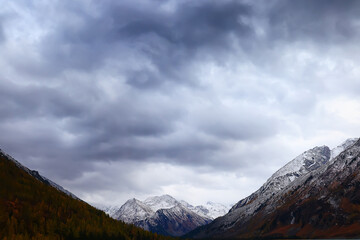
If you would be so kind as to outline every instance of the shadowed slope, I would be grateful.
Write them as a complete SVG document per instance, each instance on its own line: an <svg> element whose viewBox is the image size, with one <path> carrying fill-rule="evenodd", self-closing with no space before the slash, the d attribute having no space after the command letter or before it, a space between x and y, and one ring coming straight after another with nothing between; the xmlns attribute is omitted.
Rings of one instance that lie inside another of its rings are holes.
<svg viewBox="0 0 360 240"><path fill-rule="evenodd" d="M159 236L143 230L137 227L114 220L101 211L94 208L82 201L74 198L44 182L32 176L4 153L0 152L0 239L155 239L170 239L170 238Z"/></svg>

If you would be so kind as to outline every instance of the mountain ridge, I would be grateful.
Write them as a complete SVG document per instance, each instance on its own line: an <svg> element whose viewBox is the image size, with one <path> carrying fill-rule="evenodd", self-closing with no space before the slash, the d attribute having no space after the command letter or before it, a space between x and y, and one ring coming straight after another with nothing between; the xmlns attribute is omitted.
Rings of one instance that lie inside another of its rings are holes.
<svg viewBox="0 0 360 240"><path fill-rule="evenodd" d="M136 222L134 224L146 230L156 233L164 235L177 236L181 236L196 228L196 227L208 224L212 220L204 218L197 214L180 204L178 204L175 206L170 208L158 209L153 216Z"/></svg>
<svg viewBox="0 0 360 240"><path fill-rule="evenodd" d="M117 211L113 211L114 208L108 208L114 212L110 216L115 219L136 225L146 230L165 235L180 236L198 227L208 223L213 219L199 214L192 210L193 206L185 201L179 201L167 194L166 195L149 197L142 201L134 198L126 201Z"/></svg>
<svg viewBox="0 0 360 240"><path fill-rule="evenodd" d="M299 219L310 219L303 216L301 211L291 209L306 209L306 216L312 216L314 209L304 207L307 200L324 211L327 209L316 203L322 202L322 195L318 196L319 192L331 192L327 187L332 185L333 178L329 177L332 173L343 176L342 169L346 169L349 164L357 160L357 165L351 169L360 168L360 140L354 139L349 141L345 141L341 146L345 149L342 151L332 151L338 153L331 156L325 163L303 175L299 176L281 189L272 193L270 197L266 198L256 204L257 197L255 193L261 190L263 187L248 197L238 202L226 215L215 220L208 225L199 228L188 234L189 237L202 238L235 238L274 237L289 237L306 238L336 236L336 237L347 236L335 231L330 234L330 229L328 235L322 233L315 227L308 224L303 220L296 229L292 225L299 224ZM347 216L340 207L339 201L332 200L328 197L328 201L322 204L340 215ZM319 209L319 215L314 216L322 220L323 213ZM326 157L330 154L327 149L325 154L319 154ZM360 196L355 195L355 200L360 202ZM303 230L304 225L313 230ZM352 152L356 153L358 157L352 157ZM360 187L359 181L355 181L355 185ZM354 211L354 218L360 217ZM338 209L331 205L337 203ZM351 158L351 161L347 162L346 157ZM339 220L336 224L344 224ZM297 157L305 155L307 151ZM341 180L336 184L341 185ZM344 189L349 188L345 184ZM299 197L303 201L299 203ZM286 227L286 231L280 230ZM349 173L349 179L352 175Z"/></svg>

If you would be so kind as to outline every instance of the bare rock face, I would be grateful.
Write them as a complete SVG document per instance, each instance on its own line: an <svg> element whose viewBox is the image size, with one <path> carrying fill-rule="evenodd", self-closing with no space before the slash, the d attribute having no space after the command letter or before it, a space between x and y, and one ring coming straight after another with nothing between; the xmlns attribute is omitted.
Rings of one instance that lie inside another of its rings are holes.
<svg viewBox="0 0 360 240"><path fill-rule="evenodd" d="M337 238L360 237L360 231L360 177L359 173L360 167L360 140L350 140L341 145L334 151L330 151L327 146L317 147L303 153L278 171L256 192L239 202L224 216L215 220L211 224L198 228L187 236L195 238L259 238L263 237L282 238Z"/></svg>

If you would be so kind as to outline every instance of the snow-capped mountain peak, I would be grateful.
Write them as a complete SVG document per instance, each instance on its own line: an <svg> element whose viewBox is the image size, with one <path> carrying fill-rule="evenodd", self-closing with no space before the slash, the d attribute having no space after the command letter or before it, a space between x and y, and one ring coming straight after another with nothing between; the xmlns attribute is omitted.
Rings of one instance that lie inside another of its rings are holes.
<svg viewBox="0 0 360 240"><path fill-rule="evenodd" d="M349 211L349 206L356 206L359 201L359 191L360 140L351 139L346 141L333 151L337 156L333 161L328 161L316 169L311 168L316 162L320 164L330 158L328 150L323 146L323 151L307 151L289 163L307 162L299 161L299 157L306 160L310 155L312 160L320 156L319 161L313 161L303 167L311 171L300 176L280 190L276 189L276 181L279 177L286 176L292 172L305 173L301 170L304 165L299 168L299 164L293 164L294 168L288 168L290 164L286 167L292 171L283 171L286 175L275 174L256 192L236 204L229 213L197 231L192 232L186 237L195 238L230 238L287 238L291 237L304 238L324 238L328 236L351 237L359 235L357 223L358 215L353 211ZM317 153L313 159L312 153ZM275 190L269 192L269 188Z"/></svg>
<svg viewBox="0 0 360 240"><path fill-rule="evenodd" d="M209 201L205 205L201 205L197 206L194 207L190 205L188 208L195 212L201 216L212 219L216 219L216 218L224 215L228 212L231 207L232 206L226 206L222 204L218 203L214 203Z"/></svg>
<svg viewBox="0 0 360 240"><path fill-rule="evenodd" d="M190 209L191 205L184 201L178 201L170 195L158 196L150 197L143 201L138 200L134 198L129 200L116 211L111 217L125 222L134 224L146 230L166 235L179 236L188 232L211 221L211 219L200 215Z"/></svg>
<svg viewBox="0 0 360 240"><path fill-rule="evenodd" d="M334 148L331 150L330 161L331 161L336 158L339 154L349 147L355 144L356 142L359 138L350 138L348 139L338 146Z"/></svg>
<svg viewBox="0 0 360 240"><path fill-rule="evenodd" d="M212 221L208 218L205 218L197 214L186 207L179 202L179 203L174 206L170 208L161 209L157 210L153 217L134 223L139 226L147 230L161 234L165 235L180 236L198 227L206 224Z"/></svg>
<svg viewBox="0 0 360 240"><path fill-rule="evenodd" d="M148 206L155 212L160 209L168 209L173 207L180 203L176 199L169 195L163 195L161 196L155 196L145 199L144 204L146 204Z"/></svg>
<svg viewBox="0 0 360 240"><path fill-rule="evenodd" d="M134 198L129 200L123 205L122 205L120 209L114 213L113 218L122 220L125 222L129 223L133 223L137 221L145 219L148 217L152 216L155 212L148 206L142 202Z"/></svg>
<svg viewBox="0 0 360 240"><path fill-rule="evenodd" d="M146 230L147 230L166 235L179 236L188 232L197 227L201 226L210 222L214 219L227 213L230 207L221 204L210 202L204 205L198 206L194 206L183 200L179 201L169 195L164 195L160 196L153 196L141 201L134 198L129 200L114 212L114 207L101 207L101 209L117 220L121 220L125 222L134 224Z"/></svg>
<svg viewBox="0 0 360 240"><path fill-rule="evenodd" d="M253 216L257 212L273 200L275 196L279 196L292 187L295 189L301 185L306 179L311 180L313 174L320 173L326 170L326 166L332 166L333 169L337 168L340 169L344 166L335 167L336 163L344 165L344 161L339 161L339 159L347 158L343 153L347 152L351 161L352 151L349 151L350 148L356 149L356 144L360 145L360 143L354 139L349 139L331 151L327 146L316 147L301 154L274 173L264 184L261 188L249 196L241 200L231 208L228 214L211 224L211 227L215 226L220 229L230 229L241 222L245 222ZM330 162L331 157L335 157L336 156L337 162ZM272 207L276 208L276 204ZM205 227L205 231L209 231Z"/></svg>
<svg viewBox="0 0 360 240"><path fill-rule="evenodd" d="M228 212L231 207L230 205L227 206L219 203L209 202L207 202L205 206L209 211L208 216L209 216L213 219L224 215Z"/></svg>
<svg viewBox="0 0 360 240"><path fill-rule="evenodd" d="M188 208L189 209L195 208L194 207L194 206L183 200L178 201L184 206Z"/></svg>
<svg viewBox="0 0 360 240"><path fill-rule="evenodd" d="M330 157L330 149L326 146L321 146L310 149L301 154L281 168L270 177L261 188L247 198L243 199L231 208L230 212L243 207L243 211L244 211L249 215L253 213L255 209L272 196L277 192L283 189L296 179L312 171L317 169L325 164L329 161Z"/></svg>
<svg viewBox="0 0 360 240"><path fill-rule="evenodd" d="M326 146L322 146L320 147L316 147L312 149L308 150L301 154L274 173L270 179L274 179L282 176L291 175L296 175L296 173L306 173L313 170L326 163L330 158L330 149ZM289 178L293 180L295 179Z"/></svg>

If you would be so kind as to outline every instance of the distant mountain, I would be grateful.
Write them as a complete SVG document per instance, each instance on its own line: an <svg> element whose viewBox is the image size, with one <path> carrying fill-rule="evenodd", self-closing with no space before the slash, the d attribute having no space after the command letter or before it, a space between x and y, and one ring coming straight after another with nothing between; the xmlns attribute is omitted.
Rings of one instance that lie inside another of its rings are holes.
<svg viewBox="0 0 360 240"><path fill-rule="evenodd" d="M120 206L103 206L97 207L102 210L110 216L116 219L122 218L123 221L128 222L133 222L131 215L135 216L133 213L125 212L125 208L131 208L132 203L136 202L144 208L144 204L153 211L149 211L149 209L143 211L149 213L153 213L160 209L166 209L171 208L175 206L180 203L183 206L203 217L214 220L216 218L225 215L233 205L225 205L209 201L204 205L194 206L183 200L177 200L169 195L163 195L159 196L150 197L143 201L142 202L136 199L131 199L127 201L124 205ZM120 210L121 207L124 207L124 209ZM123 214L123 217L119 216ZM128 218L129 220L124 219Z"/></svg>
<svg viewBox="0 0 360 240"><path fill-rule="evenodd" d="M116 206L112 206L98 205L94 205L94 207L105 212L108 216L112 216L116 213L115 212L119 210L120 209Z"/></svg>
<svg viewBox="0 0 360 240"><path fill-rule="evenodd" d="M110 216L116 219L121 220L127 223L131 223L150 231L166 235L176 236L180 236L194 229L199 226L201 226L210 222L215 218L226 213L230 208L223 205L209 202L204 206L194 206L182 200L179 201L169 195L158 196L150 197L142 201L135 199L130 199L116 211L108 212ZM113 207L109 209L114 209Z"/></svg>
<svg viewBox="0 0 360 240"><path fill-rule="evenodd" d="M26 240L35 239L123 239L171 239L171 238L153 234L140 228L117 221L109 217L101 211L80 200L57 184L42 176L38 172L28 169L0 149L0 239L22 239Z"/></svg>
<svg viewBox="0 0 360 240"><path fill-rule="evenodd" d="M349 139L342 144L332 150L325 146L321 147L316 147L303 153L272 175L260 189L248 197L238 202L226 215L215 220L208 225L198 228L186 236L197 238L217 238L221 239L228 238L335 238L352 238L360 236L360 190L360 140L354 139Z"/></svg>
<svg viewBox="0 0 360 240"><path fill-rule="evenodd" d="M224 215L228 212L232 205L230 206L229 204L228 206L218 203L216 203L208 201L205 205L193 206L189 204L187 206L188 208L201 216L211 219L216 219L216 218Z"/></svg>
<svg viewBox="0 0 360 240"><path fill-rule="evenodd" d="M114 212L114 213L111 217L115 218L113 219L121 220L127 223L135 223L138 221L143 220L154 215L155 212L148 206L144 203L134 198L129 200L125 203L125 204L121 206L121 208Z"/></svg>
<svg viewBox="0 0 360 240"><path fill-rule="evenodd" d="M156 196L150 197L144 200L144 203L148 206L155 212L160 209L167 209L172 208L180 203L176 199L169 195L163 195L161 196Z"/></svg>
<svg viewBox="0 0 360 240"><path fill-rule="evenodd" d="M152 216L140 221L135 222L134 224L146 230L164 235L177 236L181 236L198 227L209 223L212 219L205 218L199 215L180 204L177 204L176 206L169 208L162 209L158 209Z"/></svg>

